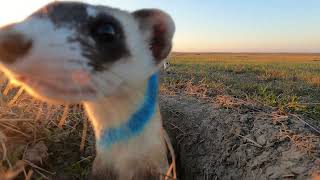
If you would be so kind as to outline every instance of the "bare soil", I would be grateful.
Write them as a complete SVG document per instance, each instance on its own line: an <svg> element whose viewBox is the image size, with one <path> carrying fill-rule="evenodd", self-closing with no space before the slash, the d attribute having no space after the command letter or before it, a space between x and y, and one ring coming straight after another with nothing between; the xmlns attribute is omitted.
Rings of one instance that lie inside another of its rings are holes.
<svg viewBox="0 0 320 180"><path fill-rule="evenodd" d="M320 172L320 142L319 134L297 115L281 113L276 108L268 107L255 103L241 100L225 95L219 95L209 99L192 97L180 94L171 96L161 94L160 101L161 110L163 115L165 128L169 134L175 150L179 179L183 180L248 179L307 179ZM70 112L62 129L57 126L63 111L63 107L52 111L49 106L41 105L31 101L27 96L23 94L15 106L6 107L3 103L0 109L1 119L12 119L16 121L0 122L2 135L6 139L0 142L5 142L8 160L14 165L20 158L26 162L25 173L20 173L17 179L25 179L27 173L33 171L34 179L55 179L62 180L85 179L90 171L91 164L94 157L94 139L90 125L86 137L84 150L80 152L80 143L83 136L84 117L80 107L74 112ZM0 169L0 176L7 165L6 160L1 162ZM2 160L3 151L0 147L0 155Z"/></svg>
<svg viewBox="0 0 320 180"><path fill-rule="evenodd" d="M168 132L177 155L178 171L179 178L184 180L241 179L309 179L313 175L319 173L320 167L320 153L319 134L306 125L304 121L297 116L292 114L288 115L282 114L273 108L245 102L229 97L223 97L228 100L222 101L217 98L213 101L205 101L190 97L182 96L161 96L161 110L163 115L165 128Z"/></svg>

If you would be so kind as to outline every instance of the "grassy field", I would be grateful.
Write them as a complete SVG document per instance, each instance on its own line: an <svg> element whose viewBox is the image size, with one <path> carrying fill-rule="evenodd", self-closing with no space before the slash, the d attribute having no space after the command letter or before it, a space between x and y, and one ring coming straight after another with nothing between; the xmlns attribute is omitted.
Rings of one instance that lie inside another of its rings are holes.
<svg viewBox="0 0 320 180"><path fill-rule="evenodd" d="M302 115L304 120L318 126L320 122L320 54L230 54L217 53L213 54L175 53L171 56L171 65L166 71L162 71L161 82L161 96L171 98L173 94L189 95L203 98L211 101L206 109L208 113L203 115L202 120L197 116L202 116L202 109L193 102L186 101L182 103L171 104L162 104L169 119L174 120L184 110L187 114L176 121L167 121L173 123L180 122L181 127L190 126L190 141L196 139L191 134L195 134L208 131L211 126L215 127L214 123L225 121L230 122L226 127L230 127L245 117L253 116L271 122L275 115L289 121L293 116L286 116L290 113ZM0 108L0 157L0 177L5 175L11 177L19 174L18 179L27 179L32 176L36 179L78 179L85 179L90 171L91 164L94 157L94 136L81 106L76 105L70 106L53 106L34 99L18 88L9 89L5 82L1 87ZM303 128L290 128L296 137L307 137L297 142L304 145L309 141L310 137L318 139L318 136L308 136L302 133L309 133L309 131L298 132ZM266 126L256 123L258 129L269 130L266 137L272 136L278 132L277 125ZM218 121L206 121L205 129L195 132L194 123L200 127L206 116L212 116L213 113ZM230 97L240 102L241 107L228 106L228 101ZM214 140L218 137L213 135L206 137L209 144L206 148L211 149L215 141L209 142L210 137ZM251 123L237 125L245 135L252 133L244 130L243 126L249 126ZM219 103L226 100L226 106L211 107L213 103ZM222 134L230 131L220 124ZM203 142L200 138L192 147L196 147ZM184 121L186 117L190 117L195 116L193 121ZM253 112L249 112L247 106L255 106ZM239 143L239 136L230 147ZM198 109L198 114L192 114L193 110ZM226 150L217 150L215 154ZM197 148L193 153L198 154ZM264 106L257 106L257 102ZM179 105L186 106L179 109ZM211 161L217 162L219 158ZM272 106L270 108L263 105ZM175 140L175 136L170 138ZM189 162L184 164L194 164Z"/></svg>
<svg viewBox="0 0 320 180"><path fill-rule="evenodd" d="M231 95L241 99L250 100L254 100L270 106L276 107L285 112L293 112L302 114L311 119L320 120L320 54L278 54L220 53L174 53L171 57L171 65L168 70L167 75L162 77L163 87L168 90L183 88L187 85L189 86L196 87L196 91L204 96L214 96L224 94Z"/></svg>

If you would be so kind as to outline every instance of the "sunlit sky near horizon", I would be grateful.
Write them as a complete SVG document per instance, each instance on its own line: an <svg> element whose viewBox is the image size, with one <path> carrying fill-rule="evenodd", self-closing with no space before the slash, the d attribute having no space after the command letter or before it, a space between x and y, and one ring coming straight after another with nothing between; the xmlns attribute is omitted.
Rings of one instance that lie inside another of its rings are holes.
<svg viewBox="0 0 320 180"><path fill-rule="evenodd" d="M107 5L131 11L142 8L159 8L165 10L174 18L177 28L177 32L174 41L174 51L221 52L315 52L320 53L320 0L270 0L266 1L258 0L202 0L200 1L190 0L89 0L82 0L85 2ZM14 21L21 20L35 10L53 0L3 0L0 4L0 26Z"/></svg>

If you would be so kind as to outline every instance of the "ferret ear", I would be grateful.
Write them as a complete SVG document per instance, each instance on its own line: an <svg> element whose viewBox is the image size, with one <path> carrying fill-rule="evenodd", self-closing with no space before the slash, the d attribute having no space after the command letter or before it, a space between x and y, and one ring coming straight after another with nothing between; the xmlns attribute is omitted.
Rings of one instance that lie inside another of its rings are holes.
<svg viewBox="0 0 320 180"><path fill-rule="evenodd" d="M174 35L175 29L175 25L173 19L166 13L160 10L156 9L144 9L133 12L134 17L138 20L140 29L145 39L149 44L150 49L152 53L157 64L158 64L168 56L171 50L172 46L172 39Z"/></svg>

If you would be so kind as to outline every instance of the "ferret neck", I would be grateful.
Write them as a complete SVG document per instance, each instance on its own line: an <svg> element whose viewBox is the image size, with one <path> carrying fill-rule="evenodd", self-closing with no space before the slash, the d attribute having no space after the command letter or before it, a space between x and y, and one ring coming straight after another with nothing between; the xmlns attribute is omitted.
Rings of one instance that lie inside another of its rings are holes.
<svg viewBox="0 0 320 180"><path fill-rule="evenodd" d="M137 136L143 131L145 127L151 120L154 116L157 110L158 88L158 72L157 74L152 75L141 90L133 91L128 91L124 97L109 97L104 100L104 102L96 103L85 103L86 110L88 111L89 116L92 121L96 134L97 143L103 147L108 147L116 143L130 139L132 137Z"/></svg>

